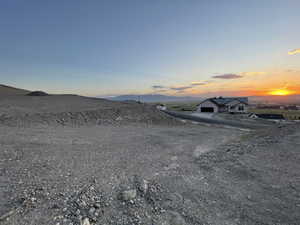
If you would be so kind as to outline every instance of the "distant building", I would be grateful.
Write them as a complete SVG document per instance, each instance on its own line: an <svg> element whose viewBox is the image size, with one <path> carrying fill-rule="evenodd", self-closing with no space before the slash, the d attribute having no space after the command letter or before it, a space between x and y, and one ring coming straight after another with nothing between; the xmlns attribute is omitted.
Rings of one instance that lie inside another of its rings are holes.
<svg viewBox="0 0 300 225"><path fill-rule="evenodd" d="M273 120L283 120L285 119L283 115L281 114L254 114L259 118Z"/></svg>
<svg viewBox="0 0 300 225"><path fill-rule="evenodd" d="M216 113L228 112L229 113L247 113L248 109L248 98L246 97L214 97L216 98L211 98L207 99L200 103L197 107L197 112Z"/></svg>
<svg viewBox="0 0 300 225"><path fill-rule="evenodd" d="M298 107L295 105L290 105L288 106L284 106L284 109L287 110L298 110Z"/></svg>
<svg viewBox="0 0 300 225"><path fill-rule="evenodd" d="M255 119L259 117L255 114L255 113L251 113L247 116L250 118Z"/></svg>
<svg viewBox="0 0 300 225"><path fill-rule="evenodd" d="M260 109L284 109L284 106L278 105L268 105L262 104L264 105L259 105L255 108Z"/></svg>
<svg viewBox="0 0 300 225"><path fill-rule="evenodd" d="M250 113L248 116L251 118L255 119L259 118L262 119L277 120L285 120L285 117L281 114L268 114L264 113L266 114Z"/></svg>
<svg viewBox="0 0 300 225"><path fill-rule="evenodd" d="M158 110L167 110L167 107L163 104L157 104L156 107Z"/></svg>

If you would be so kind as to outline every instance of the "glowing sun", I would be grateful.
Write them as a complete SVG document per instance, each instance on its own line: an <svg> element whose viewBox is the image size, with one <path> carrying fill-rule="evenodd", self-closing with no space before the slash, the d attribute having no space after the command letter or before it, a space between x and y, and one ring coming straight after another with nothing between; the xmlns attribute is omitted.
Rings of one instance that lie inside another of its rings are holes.
<svg viewBox="0 0 300 225"><path fill-rule="evenodd" d="M281 89L277 89L279 90L275 90L268 93L271 95L273 95L284 96L292 94L292 92L288 90Z"/></svg>

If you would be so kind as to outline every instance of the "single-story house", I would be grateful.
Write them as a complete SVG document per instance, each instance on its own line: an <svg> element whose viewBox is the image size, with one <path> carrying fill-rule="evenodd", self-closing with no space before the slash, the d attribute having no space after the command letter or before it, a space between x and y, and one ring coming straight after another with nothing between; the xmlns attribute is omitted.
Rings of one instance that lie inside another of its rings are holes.
<svg viewBox="0 0 300 225"><path fill-rule="evenodd" d="M211 98L207 99L200 103L197 107L197 112L222 113L220 112L239 113L247 113L248 105L248 98L246 97L214 97L216 98Z"/></svg>

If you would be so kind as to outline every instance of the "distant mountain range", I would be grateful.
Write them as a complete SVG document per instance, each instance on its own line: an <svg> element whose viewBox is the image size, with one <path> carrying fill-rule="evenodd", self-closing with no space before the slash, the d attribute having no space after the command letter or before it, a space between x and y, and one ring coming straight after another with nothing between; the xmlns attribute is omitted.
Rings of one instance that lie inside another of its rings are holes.
<svg viewBox="0 0 300 225"><path fill-rule="evenodd" d="M172 102L195 101L193 102L199 101L199 102L207 98L202 97L182 96L156 95L155 94L151 95L123 95L111 97L104 97L104 98L115 101L127 101L131 100L145 102ZM287 96L249 96L249 102L252 103L260 103L281 104L300 104L300 95L291 95Z"/></svg>
<svg viewBox="0 0 300 225"><path fill-rule="evenodd" d="M148 95L123 95L111 97L105 97L106 99L116 101L127 101L134 100L132 101L151 102L173 102L192 101L200 101L204 98L197 97L185 96L171 96L165 95L152 94Z"/></svg>
<svg viewBox="0 0 300 225"><path fill-rule="evenodd" d="M282 104L300 104L300 95L288 95L286 96L253 96L249 97L250 104L251 103L264 103L275 104L273 103Z"/></svg>
<svg viewBox="0 0 300 225"><path fill-rule="evenodd" d="M104 98L109 100L118 101L127 101L134 100L132 101L151 102L199 102L207 98L205 97L182 96L174 96L155 94L147 94L143 95L124 95L109 97L97 96L100 98ZM252 96L248 97L250 103L254 103L277 104L300 104L300 95L290 95L286 96ZM25 95L31 92L30 91L9 86L0 84L0 96L21 95Z"/></svg>
<svg viewBox="0 0 300 225"><path fill-rule="evenodd" d="M31 91L26 90L13 87L1 84L0 85L0 96L4 96L17 95L25 95L29 93Z"/></svg>

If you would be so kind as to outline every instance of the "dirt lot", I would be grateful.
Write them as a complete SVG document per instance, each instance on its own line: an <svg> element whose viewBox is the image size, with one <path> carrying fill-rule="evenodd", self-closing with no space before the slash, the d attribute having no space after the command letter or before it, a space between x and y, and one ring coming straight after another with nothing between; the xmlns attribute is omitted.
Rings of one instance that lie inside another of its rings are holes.
<svg viewBox="0 0 300 225"><path fill-rule="evenodd" d="M106 101L67 96L68 100L56 96L54 100L49 97L9 99L0 102L0 109L5 111L0 127L0 224L7 225L44 225L48 224L61 225L91 224L130 225L134 224L153 225L218 224L275 224L300 224L300 126L296 124L277 127L273 126L265 130L246 132L237 129L188 124L183 124L147 106L134 103L113 103ZM100 121L101 112L106 112ZM30 107L33 100L35 105ZM76 117L77 112L82 116Z"/></svg>

